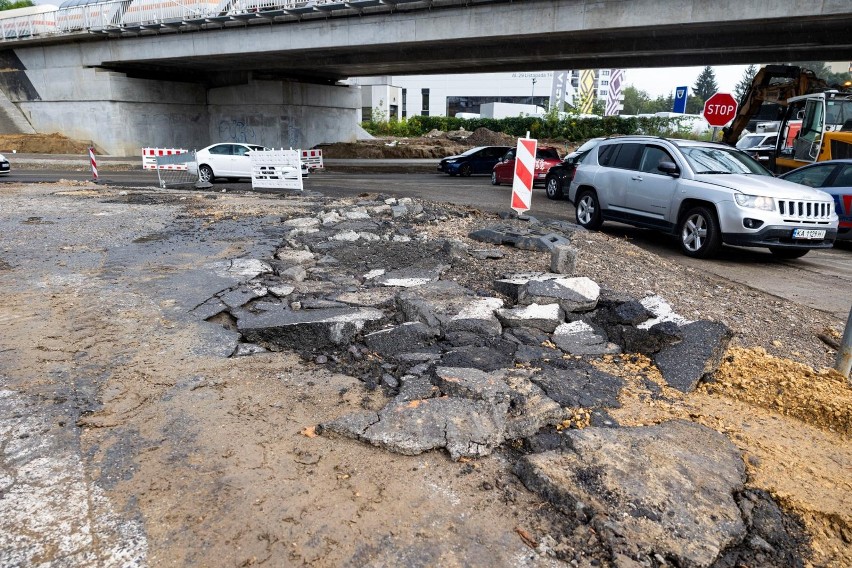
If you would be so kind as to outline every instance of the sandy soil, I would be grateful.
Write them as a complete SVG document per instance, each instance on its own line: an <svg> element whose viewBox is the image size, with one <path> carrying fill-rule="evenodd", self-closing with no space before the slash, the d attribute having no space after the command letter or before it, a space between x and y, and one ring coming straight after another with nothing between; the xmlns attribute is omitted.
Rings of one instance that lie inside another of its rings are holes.
<svg viewBox="0 0 852 568"><path fill-rule="evenodd" d="M12 153L13 150L18 153L63 154L81 154L86 153L91 145L91 141L85 141L70 139L58 133L49 134L0 134L0 152Z"/></svg>
<svg viewBox="0 0 852 568"><path fill-rule="evenodd" d="M26 416L52 416L36 429L22 433L10 426L0 479L0 548L29 564L65 565L328 566L534 566L563 564L532 548L545 537L589 544L562 556L586 567L606 560L594 539L525 489L508 470L512 453L507 449L485 459L457 463L437 452L411 457L396 455L353 441L315 436L314 425L359 408L378 408L387 403L380 391L367 392L357 379L307 362L288 352L233 359L217 356L213 326L192 316L188 310L227 285L209 267L216 261L271 254L280 238L280 219L300 212L300 201L266 196L49 186L3 186L0 226L0 324L0 386L17 425ZM687 317L723 315L739 335L715 381L686 396L665 387L656 369L640 356L609 357L597 364L629 380L615 418L625 425L649 424L676 417L697 421L726 434L744 452L751 487L767 490L804 522L811 537L809 566L852 566L852 388L841 378L824 369L834 354L815 335L827 327L836 333L842 322L795 307L785 314L785 324L767 333L765 319L777 321L771 299L759 291L724 283L727 308L718 302L720 281L695 273L685 274L627 243L597 233L581 246L581 271L606 286L659 292ZM494 273L546 267L546 255L510 250L502 260L475 262L458 278L464 285ZM81 472L78 489L70 490L68 468L52 477L34 475L50 456L38 454L48 441L63 438L52 453L71 456ZM463 237L470 225L497 221L473 215L426 227L429 235ZM50 512L44 526L34 525L32 511L19 506L17 487L39 497L38 510ZM18 445L31 443L32 460L11 460L12 437ZM662 395L650 394L645 378L659 385Z"/></svg>

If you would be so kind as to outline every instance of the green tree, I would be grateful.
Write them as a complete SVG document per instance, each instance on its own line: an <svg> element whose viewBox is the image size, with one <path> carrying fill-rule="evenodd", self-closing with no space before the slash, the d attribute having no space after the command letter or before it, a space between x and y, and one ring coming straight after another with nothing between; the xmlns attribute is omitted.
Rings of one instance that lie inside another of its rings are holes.
<svg viewBox="0 0 852 568"><path fill-rule="evenodd" d="M35 4L30 0L18 0L11 2L8 0L0 0L0 11L33 6Z"/></svg>
<svg viewBox="0 0 852 568"><path fill-rule="evenodd" d="M755 65L749 65L749 67L744 70L742 78L736 85L733 93L736 100L741 103L751 87L752 82L757 72L757 69Z"/></svg>
<svg viewBox="0 0 852 568"><path fill-rule="evenodd" d="M718 87L713 69L707 65L699 75L693 88L693 93L698 97L705 101L717 91Z"/></svg>
<svg viewBox="0 0 852 568"><path fill-rule="evenodd" d="M698 97L694 95L690 95L687 100L686 111L687 114L701 114L703 111L705 101Z"/></svg>
<svg viewBox="0 0 852 568"><path fill-rule="evenodd" d="M623 103L623 109L622 113L628 115L636 115L644 112L644 108L650 100L650 98L647 92L639 90L632 86L627 86L623 91L624 98Z"/></svg>
<svg viewBox="0 0 852 568"><path fill-rule="evenodd" d="M852 73L846 72L836 73L831 70L826 62L812 61L807 61L803 62L791 62L786 64L793 65L812 70L818 78L825 80L831 86L841 86L848 81L852 81Z"/></svg>

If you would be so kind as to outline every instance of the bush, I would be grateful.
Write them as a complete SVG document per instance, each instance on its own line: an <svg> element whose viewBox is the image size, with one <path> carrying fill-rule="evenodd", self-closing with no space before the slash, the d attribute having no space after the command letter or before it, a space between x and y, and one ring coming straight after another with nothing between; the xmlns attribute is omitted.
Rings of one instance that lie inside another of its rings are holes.
<svg viewBox="0 0 852 568"><path fill-rule="evenodd" d="M400 120L382 121L373 120L362 123L362 127L370 133L377 136L414 137L421 136L433 130L445 132L458 130L463 128L469 132L484 127L492 131L504 133L514 137L524 137L528 131L533 138L561 139L571 142L577 142L596 137L615 135L643 134L659 136L693 137L688 124L677 118L645 117L581 117L574 115L559 115L549 112L544 118L526 116L497 119L482 118L474 119L465 119L441 116L414 116Z"/></svg>

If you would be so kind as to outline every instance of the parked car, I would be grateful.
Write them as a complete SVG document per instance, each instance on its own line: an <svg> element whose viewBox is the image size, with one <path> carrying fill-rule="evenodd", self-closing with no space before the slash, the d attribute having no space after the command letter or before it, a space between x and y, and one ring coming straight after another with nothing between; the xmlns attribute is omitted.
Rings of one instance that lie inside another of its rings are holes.
<svg viewBox="0 0 852 568"><path fill-rule="evenodd" d="M722 144L641 136L633 136L604 140L581 162L570 186L569 198L575 204L577 223L589 229L598 229L606 219L638 226L658 229L678 236L682 252L690 257L707 258L716 254L723 244L753 247L766 247L779 258L797 258L816 248L831 248L837 235L838 219L831 196L824 192L776 178L758 162L743 152Z"/></svg>
<svg viewBox="0 0 852 568"><path fill-rule="evenodd" d="M791 171L778 177L788 181L820 189L833 197L839 220L837 240L847 240L852 241L852 159L839 159L811 164Z"/></svg>
<svg viewBox="0 0 852 568"><path fill-rule="evenodd" d="M9 174L11 170L9 161L4 155L0 154L0 175Z"/></svg>
<svg viewBox="0 0 852 568"><path fill-rule="evenodd" d="M561 162L558 152L555 148L547 147L539 147L536 152L536 157L533 180L534 185L538 183L543 184L547 173L551 167L557 165ZM491 184L495 185L499 185L503 183L512 184L514 176L516 148L510 148L492 170Z"/></svg>
<svg viewBox="0 0 852 568"><path fill-rule="evenodd" d="M588 154L590 150L597 146L604 138L593 138L588 141L566 156L561 163L551 167L548 171L545 180L545 189L546 195L549 199L558 200L563 199L566 194L577 167L584 157Z"/></svg>
<svg viewBox="0 0 852 568"><path fill-rule="evenodd" d="M252 174L250 154L253 151L263 151L269 149L259 145L240 143L217 143L204 148L196 152L197 172L201 181L212 182L217 176L234 180L241 178L250 178ZM306 178L310 172L306 163L301 162L301 175ZM294 178L299 175L294 168L292 174Z"/></svg>
<svg viewBox="0 0 852 568"><path fill-rule="evenodd" d="M774 154L779 132L771 132L769 133L762 133L748 134L744 136L736 143L736 147L744 151L751 156L761 162L765 163L769 163L770 155Z"/></svg>
<svg viewBox="0 0 852 568"><path fill-rule="evenodd" d="M474 174L490 174L493 168L510 148L506 146L479 146L468 150L460 155L446 157L439 162L438 170L452 176L459 175L465 177Z"/></svg>
<svg viewBox="0 0 852 568"><path fill-rule="evenodd" d="M748 134L744 136L737 141L736 146L738 149L745 150L762 146L775 146L778 134L777 132L772 132L768 133L760 133Z"/></svg>

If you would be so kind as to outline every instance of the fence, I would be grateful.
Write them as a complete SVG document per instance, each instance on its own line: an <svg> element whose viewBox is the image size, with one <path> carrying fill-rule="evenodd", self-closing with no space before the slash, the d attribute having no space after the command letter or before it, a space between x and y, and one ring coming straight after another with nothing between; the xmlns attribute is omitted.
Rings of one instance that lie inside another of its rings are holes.
<svg viewBox="0 0 852 568"><path fill-rule="evenodd" d="M194 151L190 152L184 151L181 153L176 153L156 156L154 168L157 172L159 184L161 188L195 185L199 180L196 156Z"/></svg>
<svg viewBox="0 0 852 568"><path fill-rule="evenodd" d="M285 150L254 151L250 153L252 168L252 188L288 189L303 190L302 170L300 156L302 151L296 150Z"/></svg>

